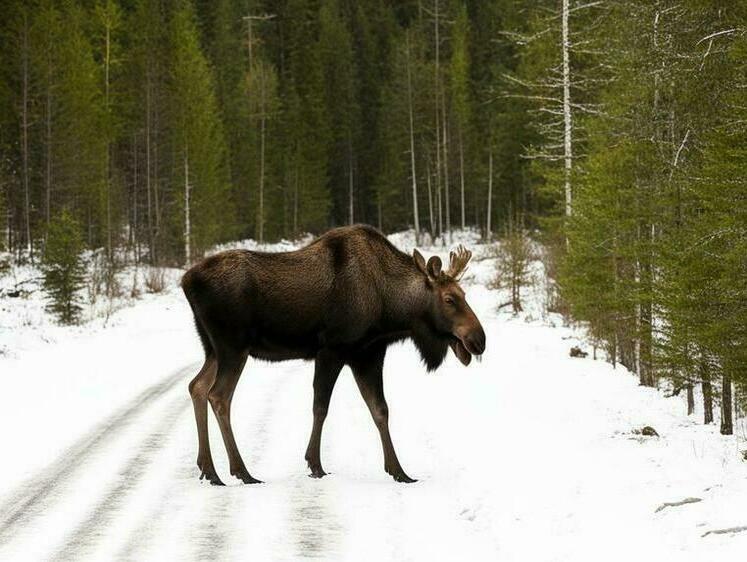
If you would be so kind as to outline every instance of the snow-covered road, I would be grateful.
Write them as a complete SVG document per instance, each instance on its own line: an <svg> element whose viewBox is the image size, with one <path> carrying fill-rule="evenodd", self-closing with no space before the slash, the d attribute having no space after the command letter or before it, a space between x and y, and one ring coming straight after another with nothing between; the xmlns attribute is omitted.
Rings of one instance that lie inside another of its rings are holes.
<svg viewBox="0 0 747 562"><path fill-rule="evenodd" d="M250 472L266 483L246 487L230 477L217 425L211 417L211 444L218 471L228 486L212 487L197 479L195 427L186 385L198 368L199 346L179 295L162 297L124 314L121 323L95 337L49 348L44 359L3 363L28 378L25 386L12 377L8 405L0 414L4 435L0 490L0 560L164 560L539 560L671 560L740 559L747 546L747 533L712 533L747 524L747 518L734 503L747 497L747 472L735 453L735 441L682 415L682 402L637 386L635 378L602 362L567 357L574 332L496 313L496 295L479 285L468 287L468 297L484 324L489 339L485 358L465 369L452 356L437 374L426 375L411 344L391 347L384 370L392 434L403 468L419 482L399 485L384 473L378 435L348 370L343 371L334 393L322 443L322 461L330 475L321 480L308 478L303 456L311 426L312 364L297 362L270 365L250 361L240 381L232 410L238 443ZM37 406L22 389L44 393L52 379L30 380L35 370L54 362L68 377L65 362L76 362L82 375L73 374ZM104 393L107 377L91 378L85 370L100 371L103 353L117 378L137 364L139 370L131 390L119 379L116 395ZM661 438L644 438L631 433L645 424L655 426ZM142 372L160 345L170 353L148 372ZM691 503L661 507L692 498Z"/></svg>

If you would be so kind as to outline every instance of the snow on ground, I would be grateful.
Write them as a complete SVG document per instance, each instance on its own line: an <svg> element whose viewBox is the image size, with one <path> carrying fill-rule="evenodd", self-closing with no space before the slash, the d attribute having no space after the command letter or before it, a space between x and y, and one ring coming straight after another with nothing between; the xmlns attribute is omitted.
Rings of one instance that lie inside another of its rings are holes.
<svg viewBox="0 0 747 562"><path fill-rule="evenodd" d="M683 397L667 398L655 390L638 387L634 376L601 361L569 358L568 348L584 339L556 317L541 314L542 287L527 290L527 312L517 317L496 308L506 297L485 287L494 266L487 247L476 245L476 233L464 233L456 238L475 249L475 260L462 284L489 337L484 359L464 369L452 355L436 374L426 374L411 344L392 346L384 369L392 435L404 469L420 482L399 485L384 473L378 435L348 370L344 371L335 389L322 443L323 464L330 475L321 480L308 478L303 456L311 425L312 365L301 362L267 364L250 361L237 390L232 411L239 444L251 473L267 483L247 487L230 478L219 432L211 418L211 444L219 473L229 486L217 489L197 480L195 425L186 385L199 367L201 352L186 305L171 274L167 292L147 296L112 314L104 328L100 319L73 329L54 327L40 316L15 330L20 307L33 305L0 299L0 373L6 398L0 411L5 455L0 466L0 560L77 559L438 560L650 560L663 555L669 560L742 559L747 543L746 524L747 468L738 451L744 448L744 425L733 438L684 415ZM643 437L632 432L646 424L655 427L661 437ZM402 234L391 237L403 249L413 247L412 235Z"/></svg>

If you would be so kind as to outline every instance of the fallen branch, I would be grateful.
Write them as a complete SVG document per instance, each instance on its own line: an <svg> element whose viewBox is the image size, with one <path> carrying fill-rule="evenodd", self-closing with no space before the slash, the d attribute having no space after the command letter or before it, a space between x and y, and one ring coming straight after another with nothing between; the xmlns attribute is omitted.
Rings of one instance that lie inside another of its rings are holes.
<svg viewBox="0 0 747 562"><path fill-rule="evenodd" d="M734 534L742 532L747 531L747 525L743 526L740 526L722 529L708 531L701 536L705 537L712 534Z"/></svg>
<svg viewBox="0 0 747 562"><path fill-rule="evenodd" d="M659 506L655 511L655 514L669 507L675 507L693 503L697 503L703 500L700 498L692 497L688 497L680 501L674 502L667 502Z"/></svg>

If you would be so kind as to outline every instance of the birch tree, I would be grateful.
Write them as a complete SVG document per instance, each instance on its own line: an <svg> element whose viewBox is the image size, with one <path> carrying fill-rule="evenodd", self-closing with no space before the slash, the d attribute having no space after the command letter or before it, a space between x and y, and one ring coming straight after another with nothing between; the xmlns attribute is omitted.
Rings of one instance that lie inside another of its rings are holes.
<svg viewBox="0 0 747 562"><path fill-rule="evenodd" d="M524 155L542 175L549 179L546 188L552 192L559 186L558 207L566 219L572 216L575 172L582 152L577 139L583 137L580 116L597 116L603 111L595 98L595 92L611 79L599 60L601 53L599 36L595 33L604 20L606 1L584 2L569 0L558 2L543 2L532 14L529 29L521 31L506 30L503 34L521 50L522 62L517 72L504 74L504 97L524 99L530 104L532 120L537 136ZM560 164L560 171L554 172L556 164Z"/></svg>
<svg viewBox="0 0 747 562"><path fill-rule="evenodd" d="M407 79L408 117L409 126L410 156L410 170L412 190L413 220L416 240L416 244L420 244L420 228L418 202L417 177L415 147L414 113L413 106L413 94L410 43L409 31L406 36L406 57Z"/></svg>

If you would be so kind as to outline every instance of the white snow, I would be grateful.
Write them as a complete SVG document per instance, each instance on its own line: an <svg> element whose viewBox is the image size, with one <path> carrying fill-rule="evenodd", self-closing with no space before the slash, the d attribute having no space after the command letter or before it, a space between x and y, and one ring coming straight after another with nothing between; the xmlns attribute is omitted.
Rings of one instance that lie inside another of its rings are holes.
<svg viewBox="0 0 747 562"><path fill-rule="evenodd" d="M218 471L229 486L217 489L197 480L195 427L186 385L199 367L202 354L187 306L176 284L178 272L170 272L167 292L146 296L113 313L104 326L101 317L73 329L55 326L41 311L40 297L0 300L0 378L5 399L0 414L4 454L0 469L0 560L74 559L437 560L682 560L741 560L747 546L747 532L718 532L747 526L747 467L739 451L746 448L744 421L737 424L737 436L726 437L685 413L684 397L665 398L663 392L639 387L635 377L600 360L569 358L569 347L584 343L582 331L563 326L562 318L542 312L541 263L533 266L539 285L525 291L526 312L517 317L495 307L506 300L504 293L485 288L495 266L490 253L469 231L453 238L476 251L463 286L489 337L484 359L465 369L452 355L436 374L426 374L411 343L391 347L384 369L392 435L404 469L420 482L398 485L384 471L378 435L348 370L343 372L334 393L322 443L322 462L330 475L321 480L308 478L303 456L311 426L312 364L300 362L271 364L249 361L231 408L239 446L251 473L267 483L246 487L230 477L218 427L211 418L211 444ZM399 248L412 248L411 233L391 236ZM661 436L645 437L632 432L648 424ZM448 256L440 246L423 251ZM267 249L290 248L290 242Z"/></svg>

